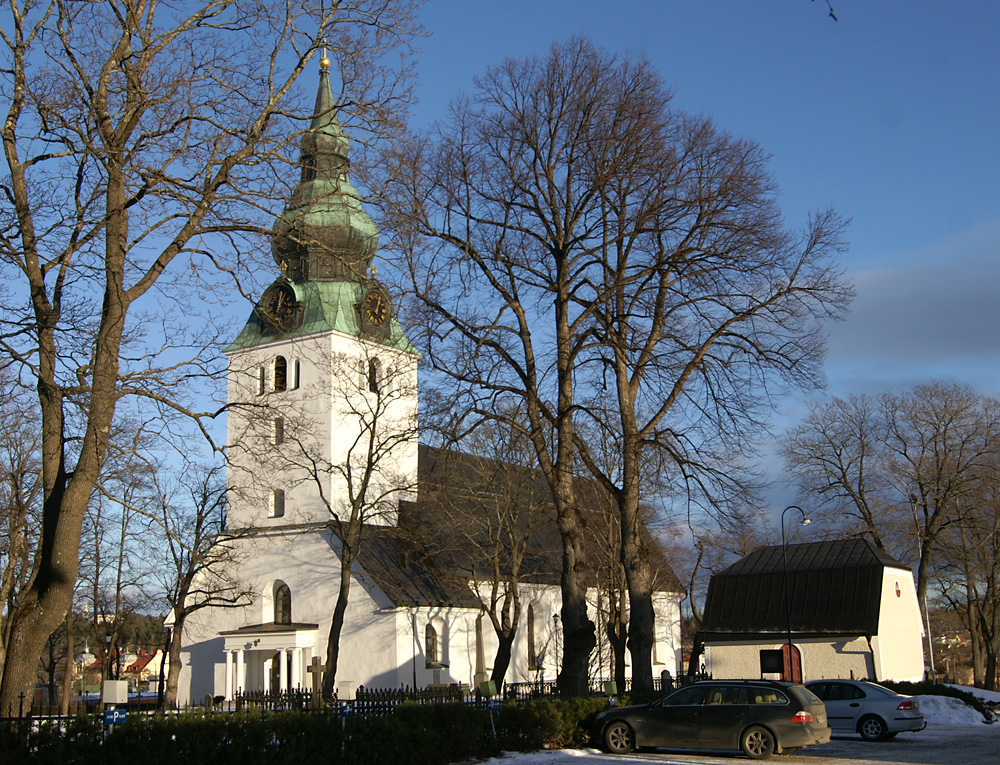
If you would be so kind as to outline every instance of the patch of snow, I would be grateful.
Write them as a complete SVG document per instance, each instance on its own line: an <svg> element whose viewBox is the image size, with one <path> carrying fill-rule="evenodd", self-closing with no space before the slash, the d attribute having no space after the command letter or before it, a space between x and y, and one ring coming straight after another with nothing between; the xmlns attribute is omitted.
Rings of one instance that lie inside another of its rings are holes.
<svg viewBox="0 0 1000 765"><path fill-rule="evenodd" d="M993 692L973 687L951 684L949 684L950 687L971 693L979 698L989 702L1000 702L1000 692Z"/></svg>
<svg viewBox="0 0 1000 765"><path fill-rule="evenodd" d="M983 715L959 699L942 696L928 695L922 695L918 697L920 711L924 716L929 726L936 725L961 726L977 726L985 724Z"/></svg>

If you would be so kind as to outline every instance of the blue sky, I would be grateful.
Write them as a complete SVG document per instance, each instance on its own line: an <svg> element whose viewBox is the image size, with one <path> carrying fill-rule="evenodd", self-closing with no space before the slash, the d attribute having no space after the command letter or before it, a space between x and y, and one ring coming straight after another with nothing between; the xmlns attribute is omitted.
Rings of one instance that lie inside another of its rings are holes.
<svg viewBox="0 0 1000 765"><path fill-rule="evenodd" d="M607 49L649 57L675 92L674 107L712 116L724 130L758 141L770 154L788 225L800 226L810 211L830 206L853 221L846 235L851 248L842 260L859 293L850 317L831 329L827 392L816 396L901 390L936 377L961 380L988 394L1000 396L1000 316L997 294L1000 277L1000 3L993 1L831 0L839 21L831 20L824 0L741 1L645 0L631 2L428 0L420 18L428 33L417 60L419 103L413 111L412 126L419 129L442 115L450 99L472 86L472 77L505 58L545 53L552 42L583 33ZM802 400L794 396L786 401L778 425L798 419Z"/></svg>

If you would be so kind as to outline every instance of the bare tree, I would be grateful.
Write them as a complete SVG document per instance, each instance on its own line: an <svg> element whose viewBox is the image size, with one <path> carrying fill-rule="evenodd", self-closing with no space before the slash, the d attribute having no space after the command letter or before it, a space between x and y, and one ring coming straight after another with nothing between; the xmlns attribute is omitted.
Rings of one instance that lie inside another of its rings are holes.
<svg viewBox="0 0 1000 765"><path fill-rule="evenodd" d="M808 503L825 516L824 524L848 534L868 536L879 549L886 549L885 533L891 534L896 512L887 492L884 445L887 434L883 410L876 399L862 395L812 405L803 423L791 429L783 438L781 452L789 471L799 487L800 501Z"/></svg>
<svg viewBox="0 0 1000 765"><path fill-rule="evenodd" d="M429 357L466 397L473 417L502 417L492 403L516 399L527 416L512 423L532 439L540 468L551 485L564 544L563 612L566 646L561 683L565 692L582 693L595 631L585 612L581 534L574 478L579 456L615 498L621 518L622 560L628 581L633 674L640 689L652 687L652 576L641 549L639 507L648 465L666 462L717 507L733 492L729 462L758 432L777 383L818 384L823 347L819 320L839 316L851 295L830 257L840 249L841 221L831 213L815 215L800 236L784 229L762 150L719 131L707 119L689 117L670 108L670 93L647 61L614 56L579 38L553 47L546 59L509 60L477 79L474 96L454 102L447 123L407 152L416 159L404 170L391 218L411 259L417 297L427 311ZM615 437L617 449L611 471L591 452L578 427L593 400L592 420Z"/></svg>
<svg viewBox="0 0 1000 765"><path fill-rule="evenodd" d="M236 576L239 560L238 550L239 534L225 533L226 490L224 468L217 466L189 465L175 482L158 482L158 506L152 516L159 533L149 534L150 555L163 563L158 577L170 611L170 632L167 647L167 675L163 704L171 708L176 703L184 624L191 615L204 608L232 608L247 605L252 597L251 589Z"/></svg>
<svg viewBox="0 0 1000 765"><path fill-rule="evenodd" d="M289 137L299 129L289 106L298 77L324 37L339 68L353 123L374 145L399 123L399 108L406 99L406 44L414 29L412 2L365 0L317 11L314 4L209 0L181 5L132 0L98 3L10 1L1 36L7 52L3 90L8 107L2 131L5 167L0 215L0 265L12 288L0 314L0 351L36 380L41 413L43 509L40 557L22 606L14 611L0 697L4 709L32 685L40 650L67 611L76 577L80 528L95 485L101 475L117 410L136 396L163 410L204 417L183 403L183 385L210 370L203 337L187 338L169 317L172 305L192 306L191 289L210 290L223 279L212 273L237 274L269 224L275 185ZM194 364L184 365L184 355L194 346Z"/></svg>
<svg viewBox="0 0 1000 765"><path fill-rule="evenodd" d="M861 397L814 407L806 421L786 435L782 453L795 477L804 503L819 498L812 504L836 517L851 519L844 529L869 536L875 543L889 548L902 559L916 561L918 599L924 604L940 540L952 523L958 522L977 494L980 479L993 457L1000 414L996 402L978 394L965 385L935 381L899 395L884 394L875 401Z"/></svg>
<svg viewBox="0 0 1000 765"><path fill-rule="evenodd" d="M9 370L0 370L0 450L0 575L0 654L0 672L3 666L11 627L10 615L17 609L20 599L28 588L39 535L41 490L39 453L40 441L37 431L37 413L25 391L21 390Z"/></svg>
<svg viewBox="0 0 1000 765"><path fill-rule="evenodd" d="M466 452L435 449L432 464L422 474L419 528L415 530L430 555L460 580L460 586L471 586L492 626L498 641L490 678L499 687L506 678L522 616L522 576L549 569L548 552L539 548L537 534L552 523L550 492L534 468L531 446L520 433L495 422L485 424L459 441ZM542 664L529 646L528 669L537 669Z"/></svg>
<svg viewBox="0 0 1000 765"><path fill-rule="evenodd" d="M958 615L971 637L972 660L974 685L995 691L1000 647L1000 492L1000 464L995 446L993 458L978 471L977 491L961 503L960 516L942 534L939 561L935 568L935 578L940 597L949 609Z"/></svg>

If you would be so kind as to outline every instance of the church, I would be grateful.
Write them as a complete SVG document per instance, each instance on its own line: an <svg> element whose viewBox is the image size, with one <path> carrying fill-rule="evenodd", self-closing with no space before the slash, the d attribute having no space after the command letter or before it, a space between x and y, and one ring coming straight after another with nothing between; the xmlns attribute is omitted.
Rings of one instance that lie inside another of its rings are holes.
<svg viewBox="0 0 1000 765"><path fill-rule="evenodd" d="M342 631L335 687L340 698L351 698L358 688L472 686L489 678L499 642L484 605L491 580L476 534L463 534L495 499L481 469L471 478L470 468L497 463L467 455L455 457L419 443L417 369L420 355L397 320L390 294L372 266L379 234L349 179L348 141L334 114L328 59L323 58L313 120L301 140L301 178L273 228L272 252L280 274L262 295L242 331L228 347L228 507L223 541L231 550L228 576L244 584L243 597L228 607L208 607L192 613L185 622L177 703L199 703L207 696L228 699L243 691L278 691L313 685L309 673L326 660L328 638L341 583L341 556L348 528L360 528ZM516 580L520 622L504 679L508 682L554 681L560 667L560 543L551 518L527 531L526 555ZM657 576L654 672L680 670L680 584L656 545L651 545ZM609 598L596 578L590 598L600 641L591 662L593 677L612 677L603 613ZM587 563L608 557L610 546L595 535ZM524 468L521 483L537 483L537 475ZM445 508L467 513L462 521Z"/></svg>

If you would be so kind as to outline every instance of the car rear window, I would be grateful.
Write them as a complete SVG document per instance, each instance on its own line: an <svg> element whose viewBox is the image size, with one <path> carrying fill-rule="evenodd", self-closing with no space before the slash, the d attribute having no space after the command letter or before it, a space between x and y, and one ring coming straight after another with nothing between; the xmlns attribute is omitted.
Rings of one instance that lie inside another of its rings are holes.
<svg viewBox="0 0 1000 765"><path fill-rule="evenodd" d="M796 686L795 691L803 698L801 699L807 702L821 702L820 697L804 686Z"/></svg>

